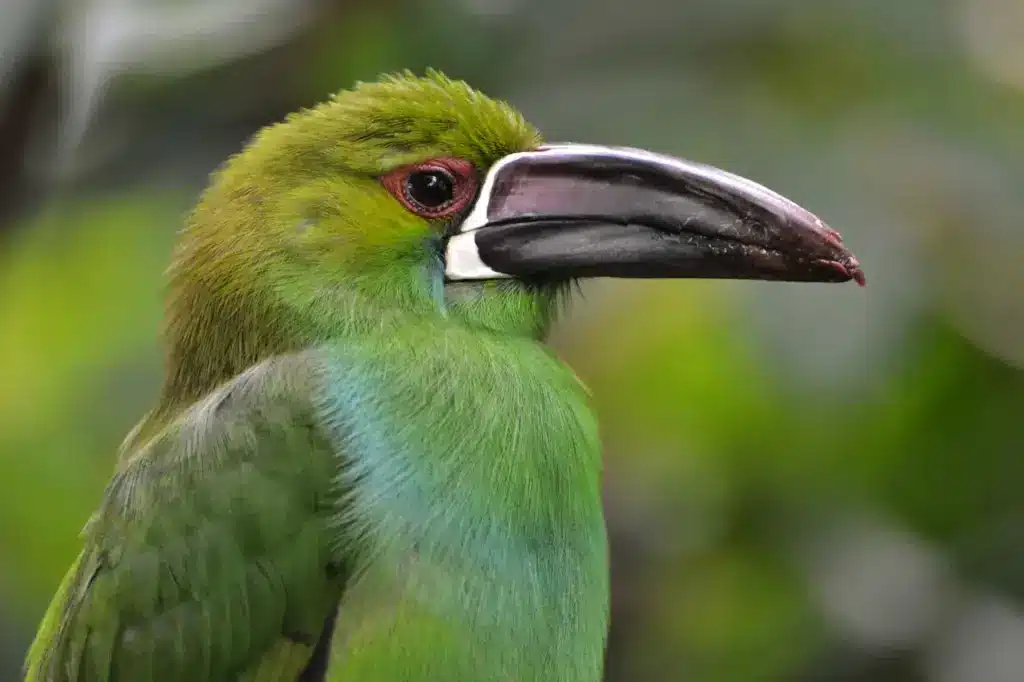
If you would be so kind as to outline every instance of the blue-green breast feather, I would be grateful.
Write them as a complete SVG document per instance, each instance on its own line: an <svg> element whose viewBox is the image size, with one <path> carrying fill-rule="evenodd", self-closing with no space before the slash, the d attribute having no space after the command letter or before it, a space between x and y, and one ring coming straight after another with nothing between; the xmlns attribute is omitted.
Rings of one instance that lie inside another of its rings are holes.
<svg viewBox="0 0 1024 682"><path fill-rule="evenodd" d="M547 350L536 342L453 325L409 325L383 340L328 349L321 408L339 448L350 455L340 479L348 492L345 520L365 552L341 608L332 663L331 680L378 679L382 680L429 679L431 665L443 665L449 680L598 680L606 625L606 550L599 491L600 460L596 426L578 379Z"/></svg>

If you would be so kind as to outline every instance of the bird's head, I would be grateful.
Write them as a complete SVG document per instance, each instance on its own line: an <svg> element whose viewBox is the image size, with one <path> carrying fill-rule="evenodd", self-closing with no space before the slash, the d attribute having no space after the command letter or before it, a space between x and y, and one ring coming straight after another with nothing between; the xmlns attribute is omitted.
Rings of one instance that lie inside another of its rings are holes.
<svg viewBox="0 0 1024 682"><path fill-rule="evenodd" d="M362 85L264 130L216 175L184 232L172 269L168 327L172 372L196 391L214 375L221 379L268 354L288 350L343 331L371 330L410 316L438 316L508 334L543 335L565 285L583 277L686 277L838 282L861 278L859 265L837 235L812 214L760 185L710 167L638 150L582 145L543 145L540 135L515 109L435 72L422 77L405 74Z"/></svg>

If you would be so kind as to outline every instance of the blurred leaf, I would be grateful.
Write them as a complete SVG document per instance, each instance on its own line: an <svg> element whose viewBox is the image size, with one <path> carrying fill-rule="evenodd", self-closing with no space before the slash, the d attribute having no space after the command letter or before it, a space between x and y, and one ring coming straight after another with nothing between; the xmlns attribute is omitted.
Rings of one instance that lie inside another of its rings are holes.
<svg viewBox="0 0 1024 682"><path fill-rule="evenodd" d="M142 411L136 402L117 411L114 423L103 423L99 407L124 398L101 393L105 383L99 373L129 358L155 354L163 274L178 212L163 199L137 199L54 206L29 229L21 232L0 262L0 376L6 377L0 388L0 476L6 493L0 496L0 557L17 557L15 564L4 566L22 586L25 599L42 599L53 589L78 549L76 538L110 473L128 409L138 418Z"/></svg>

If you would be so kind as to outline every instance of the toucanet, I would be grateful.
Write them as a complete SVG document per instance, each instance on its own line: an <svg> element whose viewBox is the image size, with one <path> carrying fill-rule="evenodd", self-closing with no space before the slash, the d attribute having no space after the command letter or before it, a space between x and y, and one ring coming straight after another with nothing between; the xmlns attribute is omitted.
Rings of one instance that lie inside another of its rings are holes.
<svg viewBox="0 0 1024 682"><path fill-rule="evenodd" d="M27 682L592 682L600 680L609 611L608 549L600 495L601 456L596 420L578 378L542 341L576 280L593 277L746 279L864 283L861 268L838 234L805 209L752 181L700 164L636 149L548 143L515 109L432 70L422 77L404 73L358 86L263 130L216 173L183 230L171 264L165 323L166 375L155 406L126 438L101 502L84 529L82 548L53 599L26 661Z"/></svg>

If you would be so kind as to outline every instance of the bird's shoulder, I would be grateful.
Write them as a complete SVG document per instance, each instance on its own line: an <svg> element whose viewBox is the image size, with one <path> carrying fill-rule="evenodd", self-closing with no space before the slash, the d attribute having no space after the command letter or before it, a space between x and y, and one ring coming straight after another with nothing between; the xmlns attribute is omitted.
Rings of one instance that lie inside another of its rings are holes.
<svg viewBox="0 0 1024 682"><path fill-rule="evenodd" d="M178 414L146 440L130 436L101 503L83 533L85 546L56 595L28 659L28 682L110 682L146 679L155 682L220 682L237 680L296 679L307 663L339 597L345 572L334 556L326 526L336 517L336 454L318 424L310 393L316 381L316 359L289 356L270 359L230 380Z"/></svg>

